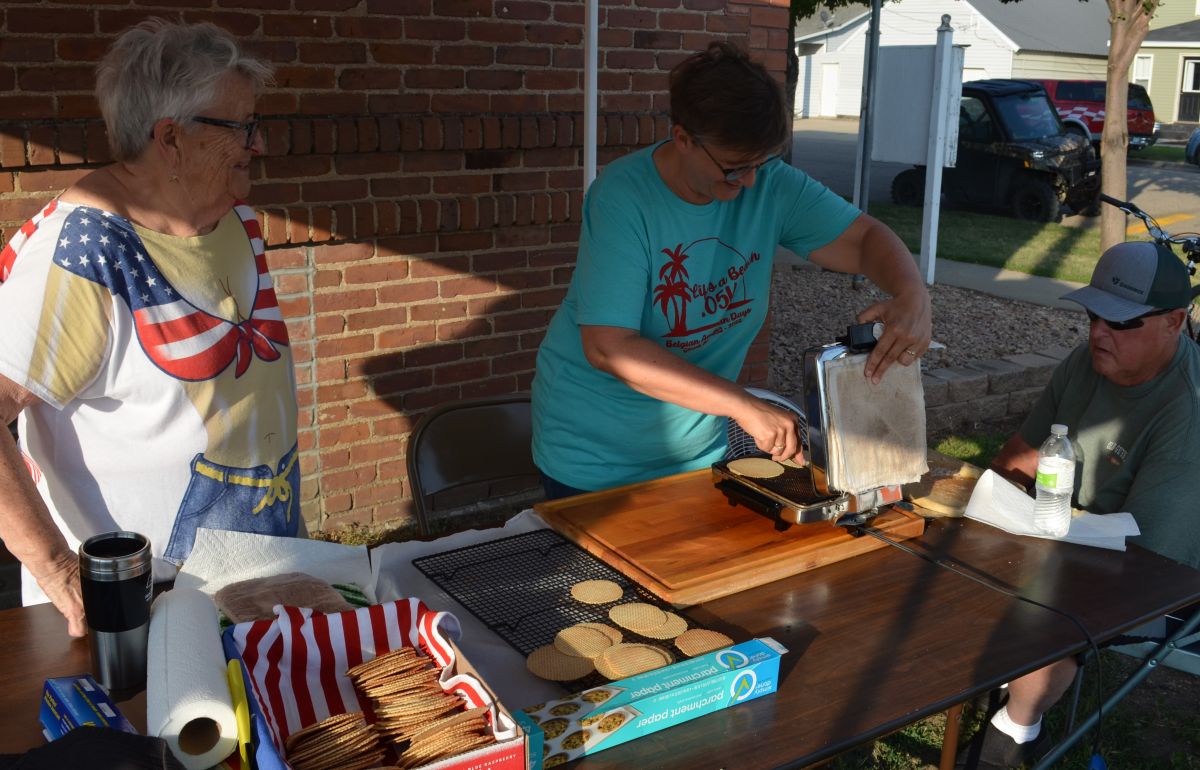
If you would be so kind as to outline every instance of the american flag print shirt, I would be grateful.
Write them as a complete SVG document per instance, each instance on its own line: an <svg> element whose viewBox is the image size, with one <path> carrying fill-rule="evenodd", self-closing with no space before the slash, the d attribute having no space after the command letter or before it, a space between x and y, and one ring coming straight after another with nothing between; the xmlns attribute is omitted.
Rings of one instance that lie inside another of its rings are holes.
<svg viewBox="0 0 1200 770"><path fill-rule="evenodd" d="M125 527L147 534L159 558L171 534L173 520L192 479L192 465L198 456L219 469L277 468L296 447L297 409L294 374L287 332L267 268L260 231L252 209L240 205L231 210L210 234L180 239L141 230L122 217L93 208L55 200L23 227L0 252L0 373L37 395L42 402L23 410L19 422L21 448L44 499L72 547L95 532ZM172 577L174 568L156 559L156 580Z"/></svg>

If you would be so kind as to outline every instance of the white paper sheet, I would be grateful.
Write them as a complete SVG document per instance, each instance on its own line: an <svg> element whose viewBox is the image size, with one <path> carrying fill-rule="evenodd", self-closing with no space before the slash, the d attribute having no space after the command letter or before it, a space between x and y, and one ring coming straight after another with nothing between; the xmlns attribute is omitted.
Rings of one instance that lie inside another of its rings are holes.
<svg viewBox="0 0 1200 770"><path fill-rule="evenodd" d="M175 587L193 588L211 595L227 585L243 580L291 572L303 572L332 584L353 584L362 588L369 601L378 601L372 592L374 582L366 546L351 546L302 538L285 538L239 532L201 528L197 530L194 547L176 578Z"/></svg>
<svg viewBox="0 0 1200 770"><path fill-rule="evenodd" d="M370 550L377 601L388 601L407 596L421 597L430 608L452 612L459 620L464 633L458 645L502 703L511 709L518 709L554 698L561 698L564 693L560 685L537 678L528 672L524 657L412 565L412 561L419 557L546 528L546 523L531 510L526 510L509 520L503 528L463 531L432 542L416 541L384 544Z"/></svg>
<svg viewBox="0 0 1200 770"><path fill-rule="evenodd" d="M1001 529L1012 534L1029 536L1121 551L1125 551L1125 538L1138 535L1140 531L1132 514L1125 512L1100 515L1084 513L1072 517L1069 532L1060 538L1038 532L1033 525L1034 500L1022 489L989 469L978 480L965 511L965 516Z"/></svg>

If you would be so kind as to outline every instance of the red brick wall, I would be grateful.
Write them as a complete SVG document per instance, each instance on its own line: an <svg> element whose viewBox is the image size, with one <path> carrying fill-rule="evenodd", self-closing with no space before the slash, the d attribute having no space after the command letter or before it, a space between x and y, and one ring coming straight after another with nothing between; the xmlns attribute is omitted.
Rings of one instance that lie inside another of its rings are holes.
<svg viewBox="0 0 1200 770"><path fill-rule="evenodd" d="M259 212L283 309L288 319L300 387L303 512L313 528L408 517L412 503L405 475L405 438L422 411L442 402L529 389L538 343L572 276L582 197L584 3L540 0L164 0L127 3L7 1L0 10L0 237L6 238L50 197L109 158L93 96L93 66L117 32L154 14L217 22L276 65L276 86L260 100L268 149L256 166L252 203ZM600 165L667 134L666 72L682 57L721 37L753 49L782 81L786 47L787 0L603 0L600 12ZM765 329L751 353L742 379L762 385L767 379Z"/></svg>

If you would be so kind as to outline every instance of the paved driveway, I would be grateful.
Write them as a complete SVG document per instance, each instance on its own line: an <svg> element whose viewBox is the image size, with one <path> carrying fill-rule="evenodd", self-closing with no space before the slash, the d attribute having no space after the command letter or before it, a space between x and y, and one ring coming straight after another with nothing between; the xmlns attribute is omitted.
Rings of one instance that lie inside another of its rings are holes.
<svg viewBox="0 0 1200 770"><path fill-rule="evenodd" d="M1200 168L1194 165L1138 161L1135 154L1128 166L1128 194L1137 205L1156 217L1167 230L1173 233L1200 232ZM856 119L831 119L813 118L795 121L793 140L793 163L840 194L849 197L853 194L858 123ZM871 168L869 201L890 202L890 185L895 175L909 166L902 164L874 162ZM1097 226L1098 220L1076 216L1066 218L1063 224L1086 227ZM1131 233L1143 233L1140 223L1131 219Z"/></svg>

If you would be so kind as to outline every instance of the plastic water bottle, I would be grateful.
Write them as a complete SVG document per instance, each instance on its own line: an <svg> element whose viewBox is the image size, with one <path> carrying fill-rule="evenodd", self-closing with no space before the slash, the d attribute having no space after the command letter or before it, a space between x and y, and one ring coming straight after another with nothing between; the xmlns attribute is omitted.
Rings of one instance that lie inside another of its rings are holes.
<svg viewBox="0 0 1200 770"><path fill-rule="evenodd" d="M1068 426L1054 423L1051 428L1051 434L1041 446L1038 452L1038 463L1036 475L1036 499L1033 522L1036 530L1060 538L1068 532L1072 515L1071 500L1074 486L1075 456L1068 434Z"/></svg>

